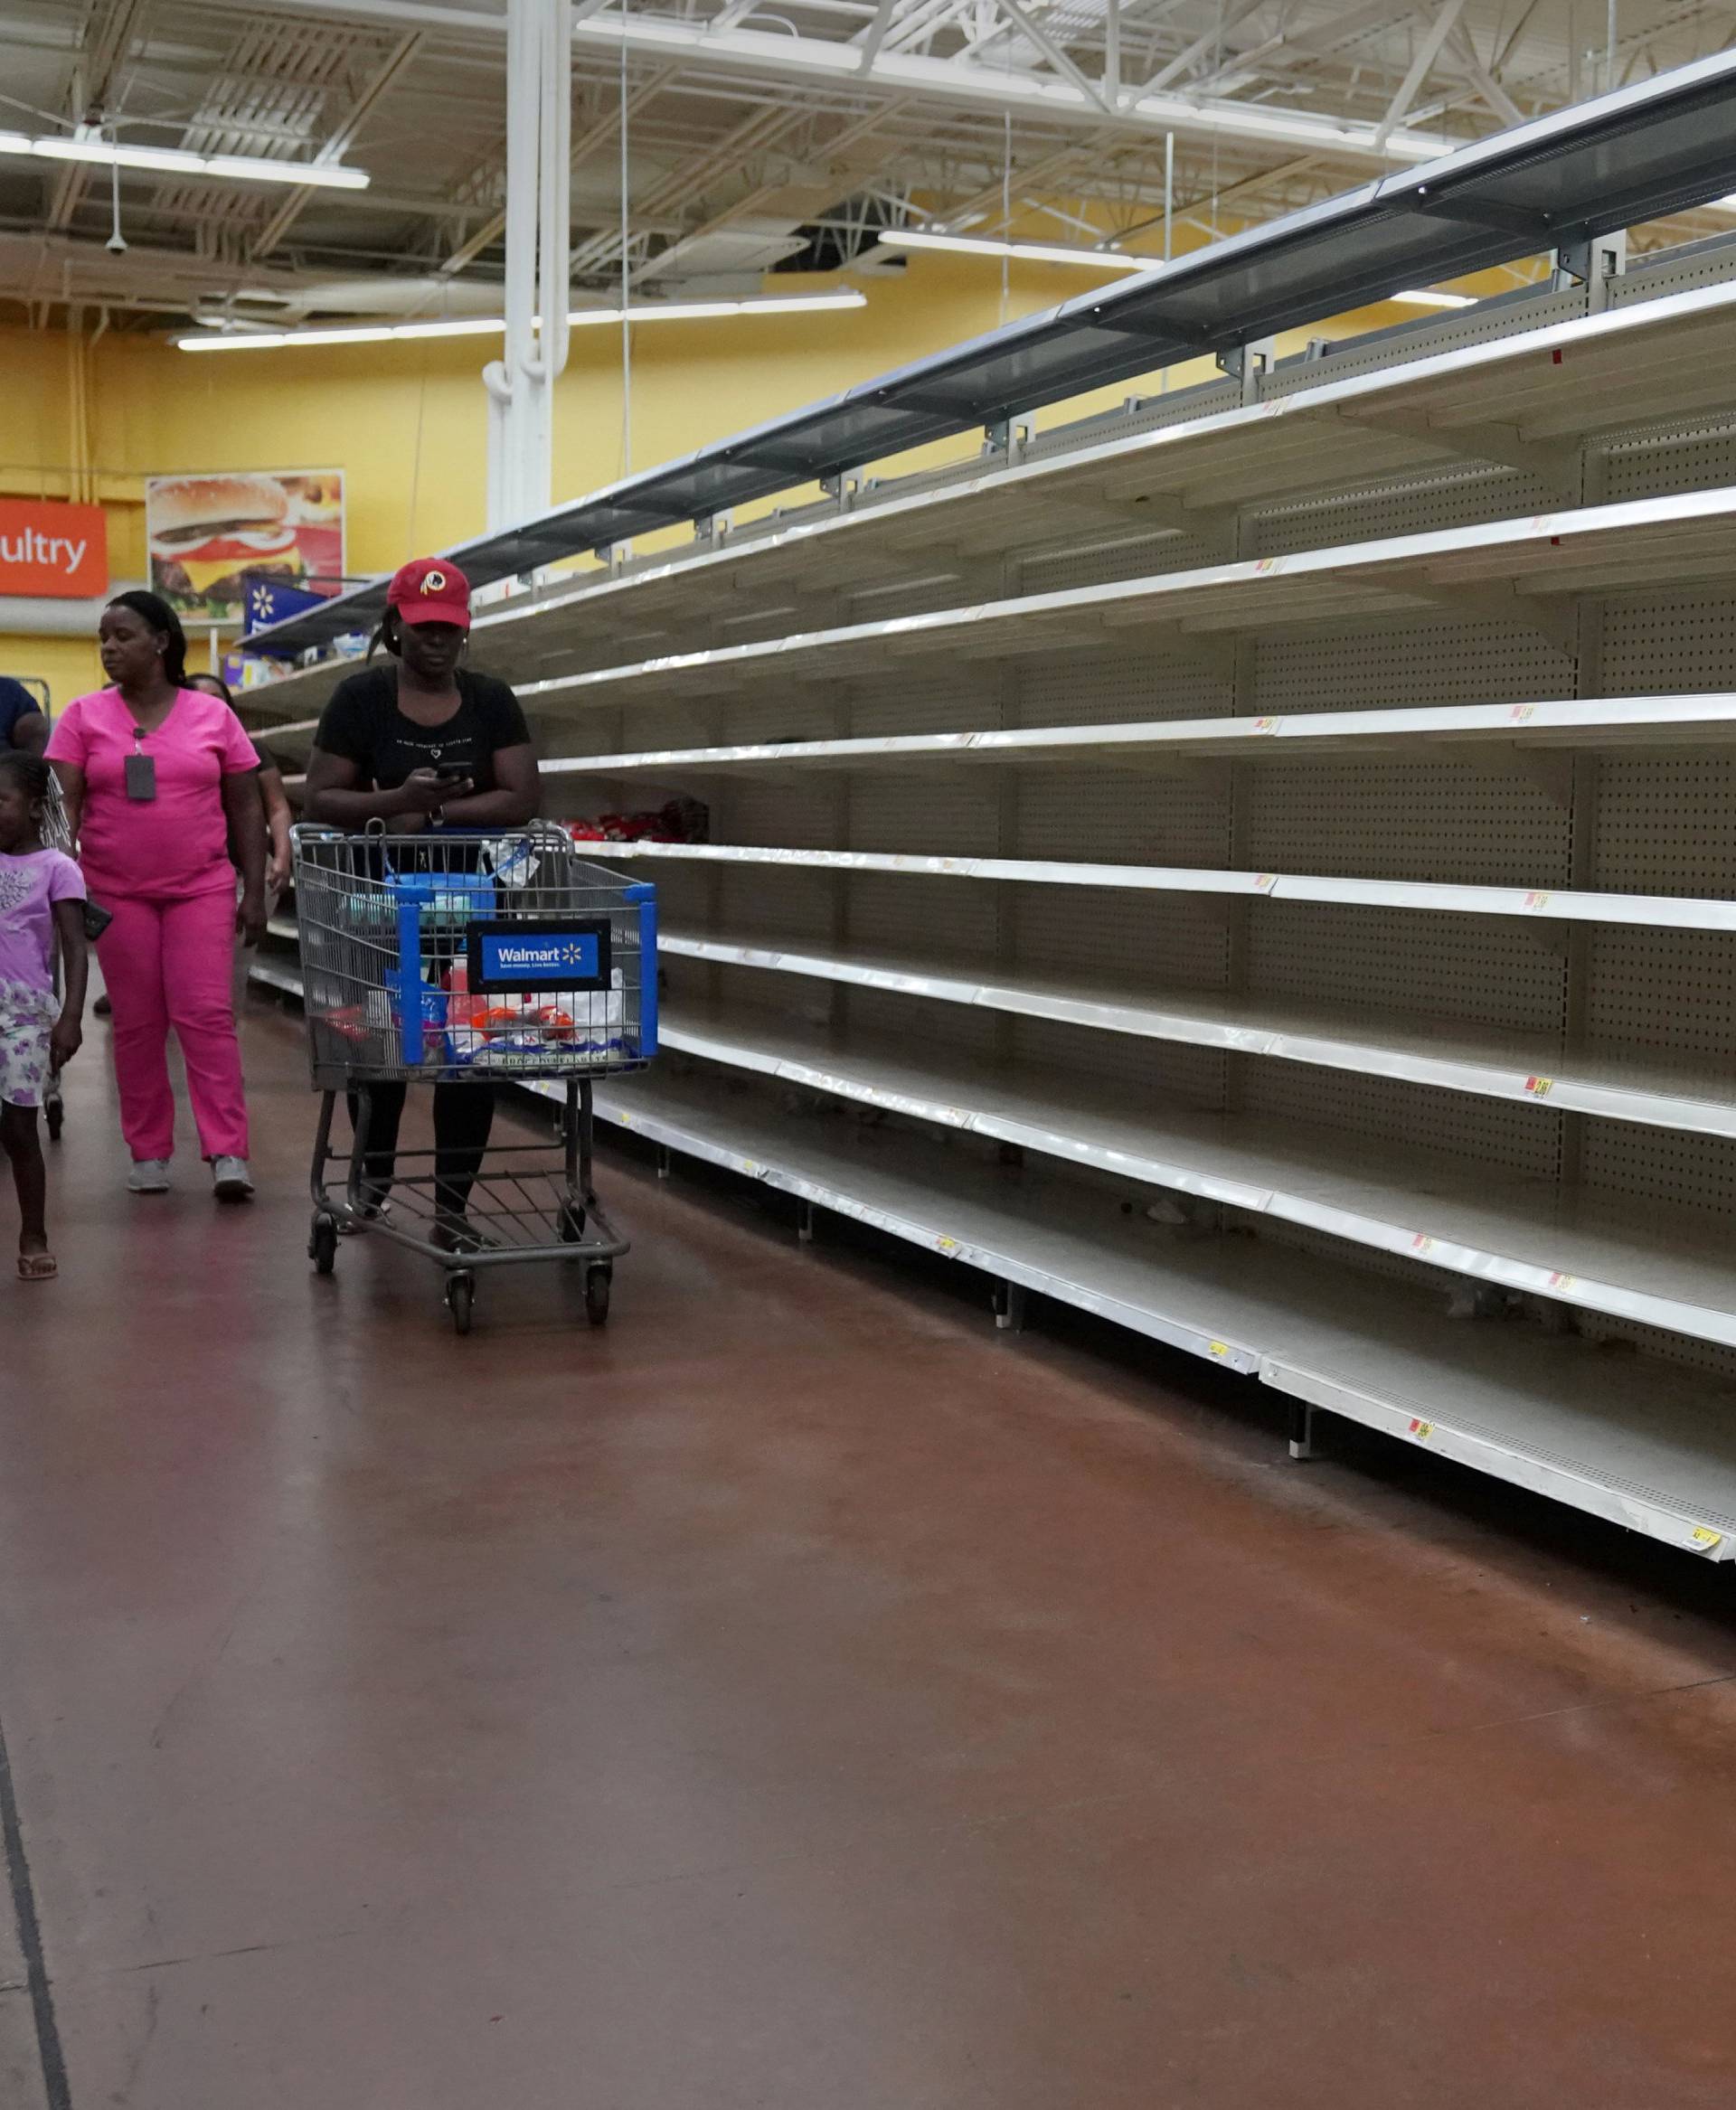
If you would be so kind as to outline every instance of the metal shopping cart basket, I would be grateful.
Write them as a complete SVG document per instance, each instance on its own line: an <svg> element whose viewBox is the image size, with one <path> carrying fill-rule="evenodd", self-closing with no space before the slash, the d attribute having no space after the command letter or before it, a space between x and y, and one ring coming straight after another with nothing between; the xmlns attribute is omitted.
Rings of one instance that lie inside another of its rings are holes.
<svg viewBox="0 0 1736 2110"><path fill-rule="evenodd" d="M592 1183L593 1079L644 1066L656 1049L656 889L582 860L563 829L546 824L503 835L452 831L394 836L376 828L360 834L302 824L293 830L294 877L313 1082L322 1097L310 1182L314 1209L308 1251L318 1273L332 1272L340 1233L373 1231L424 1256L444 1270L444 1298L459 1333L468 1333L478 1272L486 1267L536 1260L583 1265L587 1314L594 1325L607 1320L614 1261L629 1249L598 1204ZM541 1144L489 1147L470 1191L432 1151L398 1152L390 1166L369 1155L373 1089L382 1084L484 1086L533 1083L560 1100L559 1157ZM349 1094L353 1134L348 1152L332 1147L333 1119L338 1093ZM341 1192L327 1183L332 1166L345 1168Z"/></svg>

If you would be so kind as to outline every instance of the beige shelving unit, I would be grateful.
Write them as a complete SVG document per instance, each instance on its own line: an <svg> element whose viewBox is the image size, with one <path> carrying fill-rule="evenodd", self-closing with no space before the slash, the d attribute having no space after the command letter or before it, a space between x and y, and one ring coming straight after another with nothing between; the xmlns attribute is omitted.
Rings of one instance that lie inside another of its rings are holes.
<svg viewBox="0 0 1736 2110"><path fill-rule="evenodd" d="M816 504L740 530L714 522L685 554L609 563L497 607L476 626L476 662L513 676L538 727L561 811L696 795L711 807L707 844L622 846L660 884L666 978L662 1060L604 1095L601 1112L672 1155L703 1159L982 1270L1007 1321L1033 1289L1279 1387L1304 1449L1314 1408L1347 1416L1714 1559L1736 1550L1736 252L1727 246L1459 316L1002 446L992 458L910 480L856 478ZM316 668L269 691L272 711L305 733L336 673Z"/></svg>

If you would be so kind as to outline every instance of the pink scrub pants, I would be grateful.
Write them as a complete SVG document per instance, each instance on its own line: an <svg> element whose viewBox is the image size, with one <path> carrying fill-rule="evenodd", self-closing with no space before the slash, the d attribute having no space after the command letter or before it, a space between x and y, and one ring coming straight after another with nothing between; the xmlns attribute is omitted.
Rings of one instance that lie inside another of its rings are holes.
<svg viewBox="0 0 1736 2110"><path fill-rule="evenodd" d="M98 953L112 1005L112 1041L124 1137L134 1160L167 1159L173 1155L175 1108L166 1057L166 1035L172 1026L182 1049L193 1110L204 1157L249 1155L249 1138L241 1064L231 996L231 961L236 909L231 884L221 890L171 900L128 900L94 889L115 919L98 942Z"/></svg>

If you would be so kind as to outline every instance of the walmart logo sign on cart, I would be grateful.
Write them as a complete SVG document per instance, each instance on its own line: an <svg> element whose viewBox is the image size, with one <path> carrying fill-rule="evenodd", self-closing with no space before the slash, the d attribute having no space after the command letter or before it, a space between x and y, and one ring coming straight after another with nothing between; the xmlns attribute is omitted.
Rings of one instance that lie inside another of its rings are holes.
<svg viewBox="0 0 1736 2110"><path fill-rule="evenodd" d="M571 989L606 985L609 978L609 929L606 922L551 924L495 921L471 926L471 988L481 991L492 988Z"/></svg>
<svg viewBox="0 0 1736 2110"><path fill-rule="evenodd" d="M500 969L540 969L564 966L575 967L582 973L594 973L596 947L592 938L529 945L497 943L493 958Z"/></svg>

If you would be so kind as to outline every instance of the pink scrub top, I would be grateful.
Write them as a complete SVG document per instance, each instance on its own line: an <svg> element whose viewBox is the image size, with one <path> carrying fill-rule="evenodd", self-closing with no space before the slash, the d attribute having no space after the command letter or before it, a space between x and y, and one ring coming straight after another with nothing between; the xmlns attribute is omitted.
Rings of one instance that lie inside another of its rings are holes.
<svg viewBox="0 0 1736 2110"><path fill-rule="evenodd" d="M221 698L183 688L163 724L135 743L133 713L116 690L103 690L72 701L53 724L47 754L81 768L87 780L79 844L81 867L93 893L127 899L175 900L234 888L234 870L228 858L228 831L221 788L222 777L256 768L258 758L237 716ZM136 750L155 758L156 796L151 801L130 800L126 790L125 759Z"/></svg>

